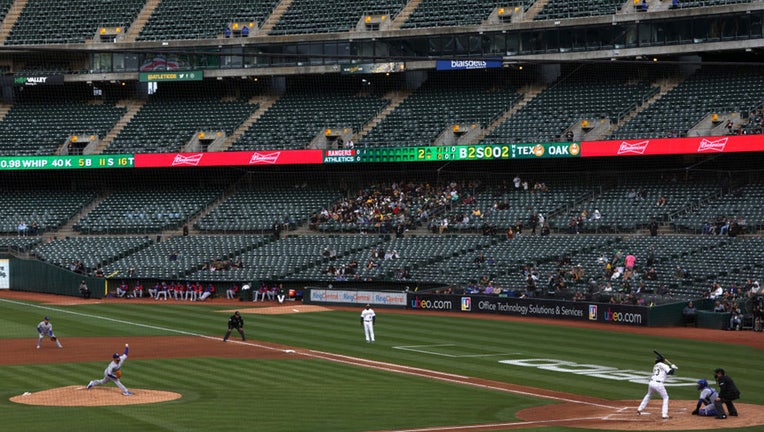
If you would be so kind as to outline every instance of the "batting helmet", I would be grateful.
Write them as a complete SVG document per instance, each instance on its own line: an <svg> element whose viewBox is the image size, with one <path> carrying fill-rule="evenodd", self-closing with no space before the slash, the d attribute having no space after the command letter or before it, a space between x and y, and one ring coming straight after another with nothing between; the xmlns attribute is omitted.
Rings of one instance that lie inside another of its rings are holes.
<svg viewBox="0 0 764 432"><path fill-rule="evenodd" d="M707 380L703 379L701 379L697 381L697 389L700 390L701 390L707 387L708 385L708 384Z"/></svg>

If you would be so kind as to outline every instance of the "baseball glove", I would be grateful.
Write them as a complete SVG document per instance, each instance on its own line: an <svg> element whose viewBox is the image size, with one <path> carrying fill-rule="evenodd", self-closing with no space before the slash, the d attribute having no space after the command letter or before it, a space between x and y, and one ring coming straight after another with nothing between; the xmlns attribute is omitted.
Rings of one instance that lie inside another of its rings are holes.
<svg viewBox="0 0 764 432"><path fill-rule="evenodd" d="M57 337L53 336L51 336L50 339L51 341L55 342L57 341Z"/></svg>
<svg viewBox="0 0 764 432"><path fill-rule="evenodd" d="M115 372L115 376L119 379L121 378L122 374L121 370L118 370Z"/></svg>

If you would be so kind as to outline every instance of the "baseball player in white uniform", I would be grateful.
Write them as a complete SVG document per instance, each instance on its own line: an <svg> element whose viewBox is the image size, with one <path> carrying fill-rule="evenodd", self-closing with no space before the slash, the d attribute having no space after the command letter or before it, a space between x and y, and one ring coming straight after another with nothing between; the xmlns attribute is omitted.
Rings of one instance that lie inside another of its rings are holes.
<svg viewBox="0 0 764 432"><path fill-rule="evenodd" d="M361 321L363 325L365 334L365 338L367 343L371 343L375 342L374 328L375 320L375 313L368 303L365 308L361 313Z"/></svg>
<svg viewBox="0 0 764 432"><path fill-rule="evenodd" d="M134 395L120 382L121 372L121 368L128 355L128 344L125 344L124 354L120 355L118 353L114 353L112 357L113 359L104 371L104 378L100 380L93 380L86 386L89 391L93 386L105 384L112 380L118 387L124 396L129 396Z"/></svg>
<svg viewBox="0 0 764 432"><path fill-rule="evenodd" d="M662 419L668 419L669 397L664 385L667 376L673 374L678 368L675 364L670 364L664 357L660 357L655 360L652 376L648 385L648 390L637 410L640 416L650 400L653 393L657 393L662 399Z"/></svg>
<svg viewBox="0 0 764 432"><path fill-rule="evenodd" d="M45 316L43 321L42 321L37 325L38 337L36 348L39 349L42 341L47 335L51 340L57 344L58 348L63 348L62 345L58 339L54 334L52 325L49 320L49 316Z"/></svg>

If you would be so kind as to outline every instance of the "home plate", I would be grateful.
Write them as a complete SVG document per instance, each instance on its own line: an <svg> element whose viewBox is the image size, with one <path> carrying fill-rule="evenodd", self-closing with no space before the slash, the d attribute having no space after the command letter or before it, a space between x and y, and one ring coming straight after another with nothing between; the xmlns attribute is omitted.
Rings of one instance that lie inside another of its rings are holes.
<svg viewBox="0 0 764 432"><path fill-rule="evenodd" d="M293 312L299 312L299 310L297 309L292 309Z"/></svg>

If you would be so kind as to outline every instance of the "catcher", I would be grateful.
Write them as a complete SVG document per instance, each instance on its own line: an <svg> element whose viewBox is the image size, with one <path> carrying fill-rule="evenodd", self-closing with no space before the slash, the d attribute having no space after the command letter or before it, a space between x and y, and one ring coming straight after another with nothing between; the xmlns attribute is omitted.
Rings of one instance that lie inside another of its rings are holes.
<svg viewBox="0 0 764 432"><path fill-rule="evenodd" d="M719 400L717 391L711 387L705 379L700 379L697 383L697 388L700 392L700 394L696 407L692 412L691 415L708 416L714 416L718 419L723 419L727 418L724 411L722 404Z"/></svg>
<svg viewBox="0 0 764 432"><path fill-rule="evenodd" d="M123 396L129 396L134 395L121 383L120 379L122 375L121 368L128 355L128 344L125 344L124 354L120 355L117 353L113 353L112 360L104 371L104 378L100 380L93 380L88 383L87 388L89 391L93 386L105 384L112 380L122 392Z"/></svg>
<svg viewBox="0 0 764 432"><path fill-rule="evenodd" d="M62 345L58 339L54 334L52 324L51 324L48 316L45 316L43 321L40 322L37 326L38 335L39 335L36 348L39 349L42 341L46 336L60 348L63 348Z"/></svg>

